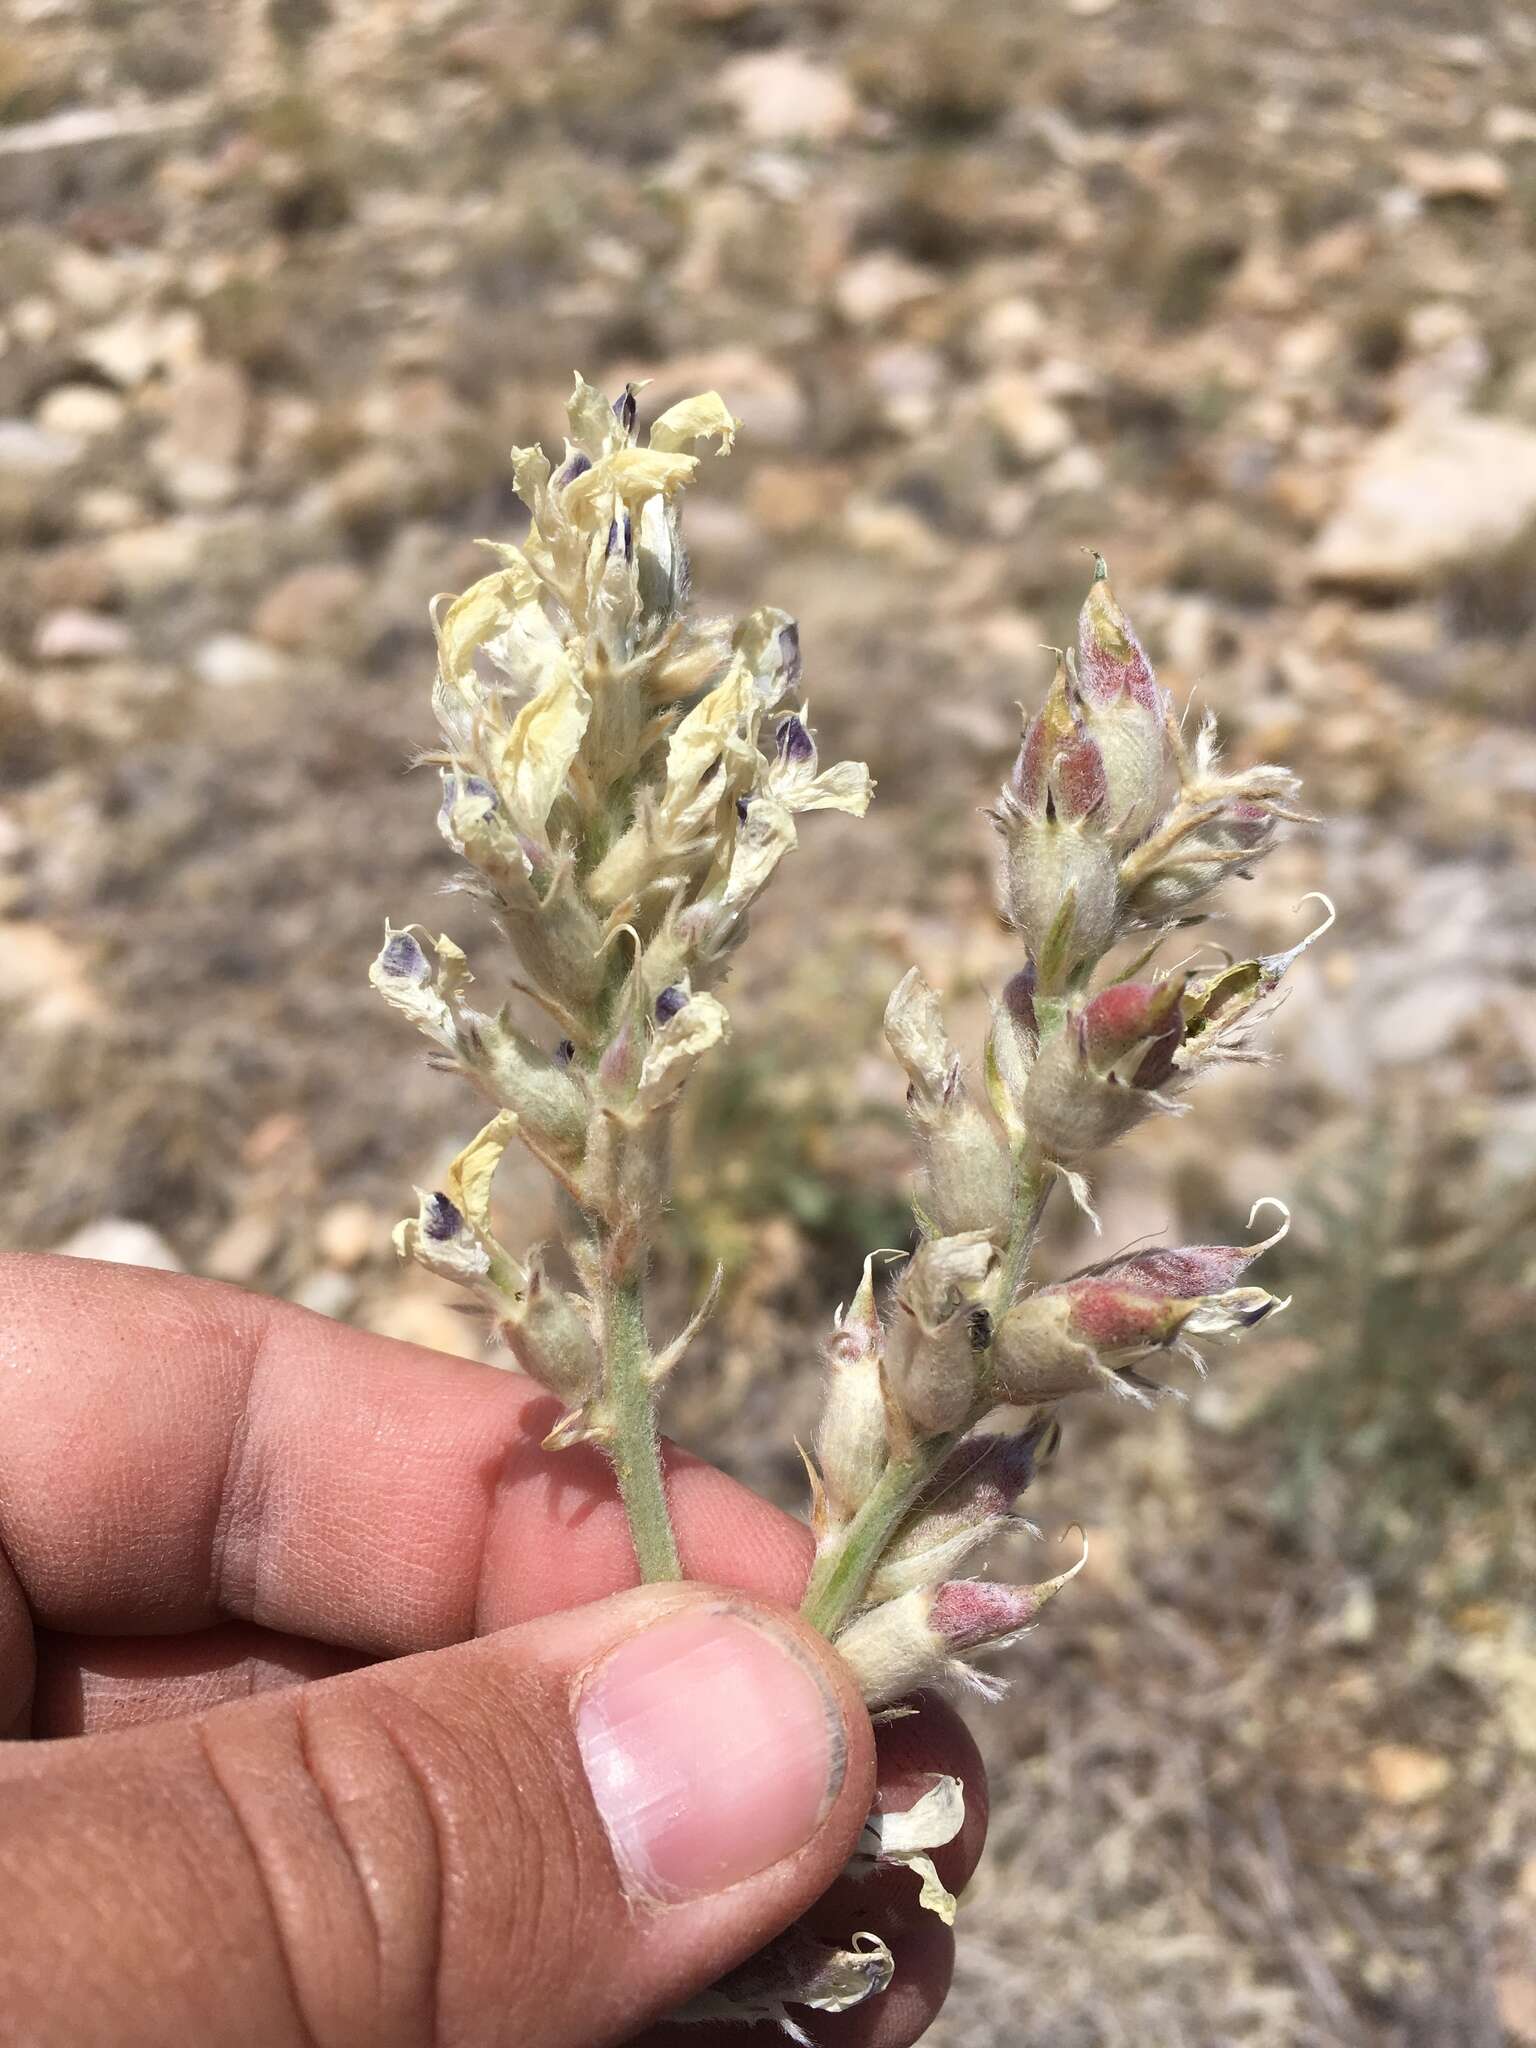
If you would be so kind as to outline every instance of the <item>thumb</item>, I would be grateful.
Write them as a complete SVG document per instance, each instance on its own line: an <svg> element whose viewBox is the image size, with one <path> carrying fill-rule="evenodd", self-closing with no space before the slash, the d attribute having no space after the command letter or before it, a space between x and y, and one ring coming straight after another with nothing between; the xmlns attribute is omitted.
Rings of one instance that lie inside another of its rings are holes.
<svg viewBox="0 0 1536 2048"><path fill-rule="evenodd" d="M866 1817L874 1780L872 1731L851 1681L831 1648L790 1615L702 1587L651 1587L469 1643L131 1732L11 1750L0 1769L0 1892L8 1900L8 1960L0 1964L9 2039L37 2048L202 2042L221 2048L414 2048L448 2040L467 2048L601 2048L691 1995L794 1919L838 1874Z"/></svg>

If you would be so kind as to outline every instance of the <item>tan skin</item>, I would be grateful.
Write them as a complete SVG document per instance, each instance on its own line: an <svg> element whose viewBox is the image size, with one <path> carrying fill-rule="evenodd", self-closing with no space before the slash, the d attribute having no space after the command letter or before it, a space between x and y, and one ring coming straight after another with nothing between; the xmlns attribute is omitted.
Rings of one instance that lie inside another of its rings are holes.
<svg viewBox="0 0 1536 2048"><path fill-rule="evenodd" d="M935 1700L877 1737L824 1646L805 1645L840 1689L850 1757L842 1792L812 1844L698 1909L637 1912L623 1901L568 1738L568 1699L583 1670L653 1605L717 1600L722 1586L787 1612L809 1569L807 1532L705 1463L669 1452L670 1493L690 1588L637 1591L625 1526L601 1458L539 1450L554 1404L527 1380L368 1335L230 1287L81 1261L0 1256L0 1730L17 1739L0 1747L0 2009L28 2048L138 2048L164 2042L208 2048L590 2048L627 2039L657 2048L715 2048L776 2038L771 2032L653 2023L808 1908L832 1937L873 1928L898 1956L898 1979L886 1997L841 2017L796 2014L827 2048L905 2048L921 2036L948 1987L952 1940L900 1871L855 1886L836 1880L872 1796L901 1808L942 1771L967 1780L967 1826L937 1861L955 1890L974 1870L985 1828L985 1788L975 1748L955 1715Z"/></svg>

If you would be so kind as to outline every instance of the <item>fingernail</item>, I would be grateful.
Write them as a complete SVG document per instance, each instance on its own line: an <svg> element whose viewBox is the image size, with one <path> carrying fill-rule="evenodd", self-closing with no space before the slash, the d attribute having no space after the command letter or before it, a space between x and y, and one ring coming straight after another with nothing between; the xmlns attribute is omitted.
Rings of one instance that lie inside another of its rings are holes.
<svg viewBox="0 0 1536 2048"><path fill-rule="evenodd" d="M588 1679L577 1712L576 1732L589 1781L628 1892L667 1902L719 1891L765 1869L806 1844L830 1809L845 1773L846 1749L840 1711L823 1678L794 1640L740 1614L714 1609L665 1619L611 1653Z"/></svg>

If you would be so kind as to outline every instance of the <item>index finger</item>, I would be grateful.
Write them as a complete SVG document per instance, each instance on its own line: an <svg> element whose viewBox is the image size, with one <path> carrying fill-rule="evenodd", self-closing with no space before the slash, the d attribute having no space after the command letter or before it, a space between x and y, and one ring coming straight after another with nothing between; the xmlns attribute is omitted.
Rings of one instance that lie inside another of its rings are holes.
<svg viewBox="0 0 1536 2048"><path fill-rule="evenodd" d="M615 1592L638 1577L606 1461L589 1448L549 1453L539 1447L559 1408L526 1378L374 1336L227 1285L67 1258L0 1255L0 1546L37 1622L62 1632L173 1634L233 1618L383 1656L437 1647ZM669 1449L669 1486L686 1573L777 1599L797 1598L808 1565L809 1532L708 1465Z"/></svg>

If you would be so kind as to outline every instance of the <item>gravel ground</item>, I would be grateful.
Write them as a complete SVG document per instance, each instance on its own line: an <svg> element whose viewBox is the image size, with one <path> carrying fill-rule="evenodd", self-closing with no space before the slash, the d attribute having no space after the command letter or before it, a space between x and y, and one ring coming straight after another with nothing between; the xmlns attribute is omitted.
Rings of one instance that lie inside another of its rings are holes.
<svg viewBox="0 0 1536 2048"><path fill-rule="evenodd" d="M1536 1300L1536 882L1536 16L1522 7L999 0L475 6L452 0L16 1L0 29L0 949L2 1240L151 1257L273 1289L381 1330L472 1351L474 1330L389 1256L392 1217L464 1135L466 1105L419 1064L363 980L384 914L434 921L447 868L410 750L428 739L426 598L477 573L473 536L514 529L504 449L556 429L570 372L654 379L647 404L715 384L746 426L693 505L697 583L706 602L795 610L826 748L867 757L882 786L869 821L809 831L735 983L732 1063L702 1091L664 1274L675 1293L723 1256L728 1302L676 1400L676 1427L787 1501L814 1389L806 1357L868 1245L897 1242L908 1157L876 1023L886 990L915 958L974 1023L1011 957L990 913L985 801L1099 546L1169 685L1220 712L1236 756L1290 761L1322 817L1236 897L1230 944L1289 944L1328 889L1341 914L1277 1021L1278 1064L1208 1089L1191 1116L1130 1146L1104 1188L1105 1235L1233 1231L1258 1193L1292 1202L1291 1318L1155 1417L1078 1416L1032 1510L1044 1528L1088 1524L1094 1562L1019 1657L1013 1692L977 1724L1000 1778L993 1848L963 1915L958 1981L936 2048L1435 2048L1536 2042L1536 1653L1529 1329ZM508 1180L527 1237L548 1227L537 1179Z"/></svg>

